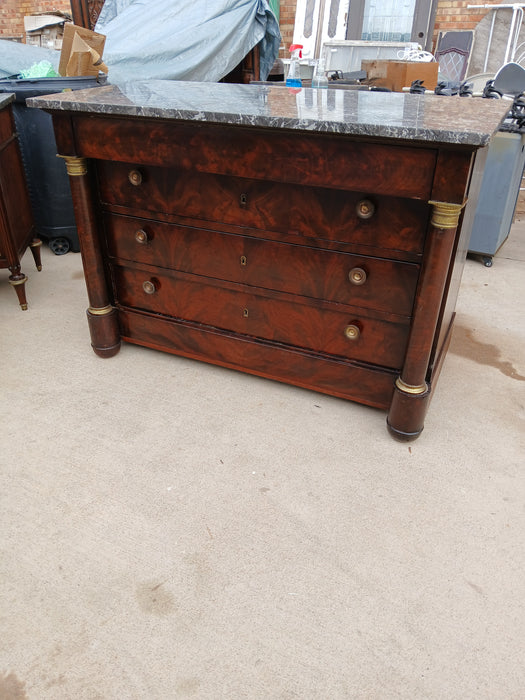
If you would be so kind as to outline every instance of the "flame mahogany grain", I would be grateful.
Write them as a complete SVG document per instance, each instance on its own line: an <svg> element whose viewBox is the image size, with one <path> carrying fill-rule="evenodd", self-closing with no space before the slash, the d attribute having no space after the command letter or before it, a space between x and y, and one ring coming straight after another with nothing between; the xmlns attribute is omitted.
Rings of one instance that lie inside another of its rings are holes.
<svg viewBox="0 0 525 700"><path fill-rule="evenodd" d="M433 201L463 205L466 199L475 148L450 144L417 144L395 140L146 118L54 112L54 123L59 153L87 159L88 171L73 188L89 298L116 310L93 330L99 354L117 352L119 334L123 340L311 389L388 410L388 430L398 439L415 439L423 428L425 414L448 344L454 316L454 300L465 251L459 243L461 220L458 228L440 228L433 218ZM372 204L373 214L368 220L356 215L361 200ZM356 267L365 274L364 285L353 285L349 272Z"/></svg>

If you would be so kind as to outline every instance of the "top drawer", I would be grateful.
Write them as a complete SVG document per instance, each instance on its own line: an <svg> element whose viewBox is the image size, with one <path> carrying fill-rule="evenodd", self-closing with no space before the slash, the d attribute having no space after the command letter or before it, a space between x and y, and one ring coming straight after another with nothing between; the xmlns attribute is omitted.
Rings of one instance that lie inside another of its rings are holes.
<svg viewBox="0 0 525 700"><path fill-rule="evenodd" d="M103 203L125 207L130 213L147 212L198 220L309 238L418 254L422 252L429 211L428 203L416 200L331 189L249 179L154 167L138 167L132 164L104 161L97 162L100 195Z"/></svg>
<svg viewBox="0 0 525 700"><path fill-rule="evenodd" d="M92 159L146 164L152 166L172 167L191 172L210 173L346 190L364 190L371 193L427 200L431 198L438 149L420 147L390 139L385 143L337 134L306 132L282 129L267 129L200 122L183 122L154 119L76 114L72 117L75 134L76 155ZM62 143L59 135L57 142L60 154L69 155L70 143Z"/></svg>

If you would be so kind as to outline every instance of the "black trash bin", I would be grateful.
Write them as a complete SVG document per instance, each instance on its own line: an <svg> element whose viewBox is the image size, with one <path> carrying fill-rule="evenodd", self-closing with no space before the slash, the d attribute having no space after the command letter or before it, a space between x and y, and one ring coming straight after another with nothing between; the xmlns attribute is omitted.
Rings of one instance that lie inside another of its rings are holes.
<svg viewBox="0 0 525 700"><path fill-rule="evenodd" d="M60 255L71 251L79 252L79 243L73 208L69 181L64 161L57 157L57 150L51 115L39 109L30 109L25 105L26 98L57 93L67 90L76 90L98 86L106 83L106 76L97 77L86 76L28 79L0 79L0 93L15 93L15 101L12 105L35 225L39 237L45 239L54 253Z"/></svg>

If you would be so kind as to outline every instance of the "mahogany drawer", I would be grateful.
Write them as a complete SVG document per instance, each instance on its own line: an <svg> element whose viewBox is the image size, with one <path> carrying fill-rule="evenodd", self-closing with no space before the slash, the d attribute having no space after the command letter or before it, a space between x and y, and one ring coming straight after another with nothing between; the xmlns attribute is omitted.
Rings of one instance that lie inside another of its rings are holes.
<svg viewBox="0 0 525 700"><path fill-rule="evenodd" d="M175 122L153 119L117 118L113 115L78 114L74 116L75 154L92 160L117 161L219 174L251 178L266 181L295 183L304 186L316 186L347 190L365 190L370 192L424 200L430 199L438 153L435 143L421 147L412 142L403 144L392 139L382 143L374 139L365 141L343 134L306 132L276 128L267 129L195 121ZM67 156L69 144L63 142L59 131L57 141L59 152ZM290 100L295 104L295 95L289 95ZM65 129L66 140L70 133Z"/></svg>
<svg viewBox="0 0 525 700"><path fill-rule="evenodd" d="M263 240L237 235L116 215L105 215L105 225L109 254L117 258L250 285L330 301L391 312L407 316L411 314L419 270L418 265Z"/></svg>
<svg viewBox="0 0 525 700"><path fill-rule="evenodd" d="M184 319L241 334L345 358L398 369L402 366L409 328L409 319L386 320L376 313L327 303L317 305L276 295L269 296L249 290L238 285L220 286L200 281L187 275L157 274L141 269L112 266L111 271L116 305L160 314L178 319Z"/></svg>
<svg viewBox="0 0 525 700"><path fill-rule="evenodd" d="M419 255L422 251L429 213L427 202L383 195L370 197L366 192L356 192L275 182L155 167L140 167L127 163L100 161L97 165L100 195L103 203L125 207L134 212L155 213L305 237L408 252Z"/></svg>

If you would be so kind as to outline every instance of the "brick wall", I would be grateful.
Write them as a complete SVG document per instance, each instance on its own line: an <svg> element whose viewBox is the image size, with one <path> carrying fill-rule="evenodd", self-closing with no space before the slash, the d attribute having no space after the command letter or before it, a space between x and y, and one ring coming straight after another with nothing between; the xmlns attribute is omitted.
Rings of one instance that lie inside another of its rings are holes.
<svg viewBox="0 0 525 700"><path fill-rule="evenodd" d="M23 20L24 16L32 13L39 12L51 13L54 11L59 11L71 13L71 8L69 0L0 0L0 38L18 36L24 36L24 25Z"/></svg>
<svg viewBox="0 0 525 700"><path fill-rule="evenodd" d="M280 0L280 14L279 21L282 38L281 44L280 57L289 57L289 45L292 43L296 8L296 0Z"/></svg>
<svg viewBox="0 0 525 700"><path fill-rule="evenodd" d="M0 0L0 36L19 36L24 34L23 23L24 15L36 12L51 12L56 9L65 12L71 12L69 0ZM435 36L437 36L437 32L456 29L466 30L475 28L479 21L487 14L487 10L467 10L467 4L485 4L480 0L439 0L436 17ZM282 45L281 56L288 56L288 47L292 43L295 18L296 0L280 0L280 25L282 37ZM498 0L491 0L495 5Z"/></svg>
<svg viewBox="0 0 525 700"><path fill-rule="evenodd" d="M436 14L434 34L436 40L439 31L462 30L473 30L485 16L489 10L485 9L467 9L468 4L489 4L482 0L439 0ZM491 0L490 4L501 4L496 0Z"/></svg>

